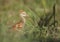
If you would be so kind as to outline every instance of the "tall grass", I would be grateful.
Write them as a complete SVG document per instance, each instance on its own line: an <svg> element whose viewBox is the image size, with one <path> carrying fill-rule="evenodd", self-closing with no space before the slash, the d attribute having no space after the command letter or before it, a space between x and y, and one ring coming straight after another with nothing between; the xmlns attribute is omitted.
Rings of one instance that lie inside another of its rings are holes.
<svg viewBox="0 0 60 42"><path fill-rule="evenodd" d="M45 27L44 28L40 28L37 23L39 21L40 18L40 16L45 15L45 12L46 10L45 9L47 9L47 8L49 9L49 8L51 9L53 4L54 4L55 0L7 0L8 2L5 2L4 0L3 1L1 0L0 2L2 3L0 4L0 42L47 42L47 41L49 37L52 37L52 36L48 35L49 32L45 32L48 31L48 28L47 27L46 28ZM27 19L27 22L26 21L25 28L23 28L20 32L17 32L17 31L9 31L12 28L12 25L14 25L16 22L20 21L20 17L19 17L19 11L21 8L22 10L26 11L30 18L29 19ZM24 1L26 2L24 3ZM3 3L4 2L4 3ZM48 35L48 36L47 35Z"/></svg>

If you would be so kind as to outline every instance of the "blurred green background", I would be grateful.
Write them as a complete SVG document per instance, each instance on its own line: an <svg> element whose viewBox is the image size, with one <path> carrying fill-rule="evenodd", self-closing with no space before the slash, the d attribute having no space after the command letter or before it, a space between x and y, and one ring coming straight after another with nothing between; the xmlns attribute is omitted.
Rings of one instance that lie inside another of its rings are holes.
<svg viewBox="0 0 60 42"><path fill-rule="evenodd" d="M39 27L37 23L42 15L43 18L46 14L46 13L51 12L52 12L53 6L55 2L56 4L56 19L58 22L58 28L60 25L60 0L0 0L0 42L60 42L60 29L58 29L57 33L54 29L53 31L51 27L49 31L47 27L41 28ZM12 29L12 25L13 25L19 21L20 21L19 13L19 9L20 11L21 9L25 11L26 11L30 18L25 20L27 20L27 21L25 25L25 29L24 27L20 32L13 31L9 31L10 29L11 27ZM48 32L52 31L52 34Z"/></svg>

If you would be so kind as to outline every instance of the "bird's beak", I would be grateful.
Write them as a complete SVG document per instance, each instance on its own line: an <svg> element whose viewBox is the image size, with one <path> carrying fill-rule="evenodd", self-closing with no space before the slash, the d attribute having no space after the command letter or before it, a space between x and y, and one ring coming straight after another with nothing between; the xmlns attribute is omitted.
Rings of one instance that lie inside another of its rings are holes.
<svg viewBox="0 0 60 42"><path fill-rule="evenodd" d="M29 18L29 15L26 15L26 18Z"/></svg>

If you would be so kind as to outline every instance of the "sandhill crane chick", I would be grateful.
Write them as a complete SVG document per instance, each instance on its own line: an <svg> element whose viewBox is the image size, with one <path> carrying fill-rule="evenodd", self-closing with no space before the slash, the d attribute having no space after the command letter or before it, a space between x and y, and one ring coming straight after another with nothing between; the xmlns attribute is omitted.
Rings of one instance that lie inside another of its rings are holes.
<svg viewBox="0 0 60 42"><path fill-rule="evenodd" d="M21 14L19 14L22 20L14 25L13 24L13 29L18 31L22 30L20 29L23 28L26 22L26 19L24 18L28 17L27 13L25 11L21 10L18 12Z"/></svg>

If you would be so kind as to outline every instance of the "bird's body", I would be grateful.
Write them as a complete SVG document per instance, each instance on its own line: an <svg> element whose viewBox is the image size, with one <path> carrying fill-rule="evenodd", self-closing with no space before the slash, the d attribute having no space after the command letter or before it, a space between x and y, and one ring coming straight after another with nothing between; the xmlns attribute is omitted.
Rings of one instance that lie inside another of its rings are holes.
<svg viewBox="0 0 60 42"><path fill-rule="evenodd" d="M13 29L16 30L17 29L21 29L23 26L23 22L20 22L16 23L14 26L13 24Z"/></svg>

